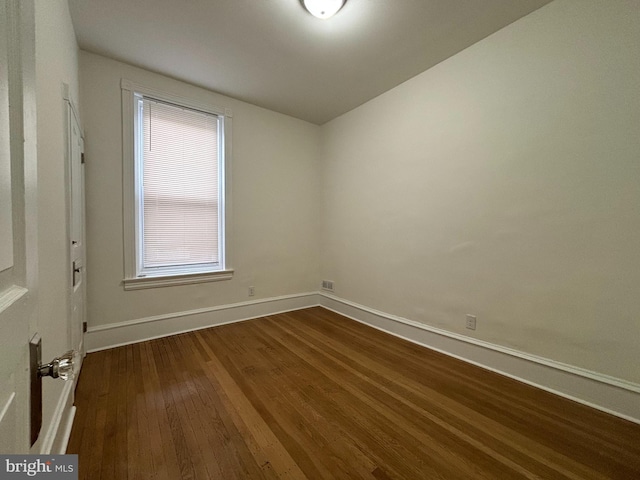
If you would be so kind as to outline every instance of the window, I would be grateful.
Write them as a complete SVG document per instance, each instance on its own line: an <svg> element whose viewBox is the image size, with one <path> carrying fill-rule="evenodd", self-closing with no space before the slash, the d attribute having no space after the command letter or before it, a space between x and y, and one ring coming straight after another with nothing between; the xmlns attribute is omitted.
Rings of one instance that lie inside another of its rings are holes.
<svg viewBox="0 0 640 480"><path fill-rule="evenodd" d="M228 232L229 228L227 182L230 157L229 141L231 111L209 106L197 105L174 96L151 91L123 80L123 134L125 149L125 289L145 288L226 279L231 278L232 271L228 268Z"/></svg>

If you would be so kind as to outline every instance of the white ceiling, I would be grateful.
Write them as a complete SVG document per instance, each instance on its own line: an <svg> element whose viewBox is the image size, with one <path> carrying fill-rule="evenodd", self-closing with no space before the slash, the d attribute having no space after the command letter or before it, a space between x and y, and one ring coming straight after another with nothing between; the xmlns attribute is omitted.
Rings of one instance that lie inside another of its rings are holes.
<svg viewBox="0 0 640 480"><path fill-rule="evenodd" d="M298 0L68 0L78 41L81 48L173 77L266 108L318 124L322 124L360 105L447 58L549 2L551 0L349 0L336 16L328 20L319 20L307 13Z"/></svg>

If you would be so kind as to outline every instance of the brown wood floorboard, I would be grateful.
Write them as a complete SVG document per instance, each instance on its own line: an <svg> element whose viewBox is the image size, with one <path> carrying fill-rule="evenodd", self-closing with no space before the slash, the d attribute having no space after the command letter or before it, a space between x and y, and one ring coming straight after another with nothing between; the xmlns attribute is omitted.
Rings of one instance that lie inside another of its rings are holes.
<svg viewBox="0 0 640 480"><path fill-rule="evenodd" d="M90 354L85 359L76 394L76 415L67 452L79 454L80 479L138 480L347 479L380 480L403 479L640 479L640 426L362 325L318 306L308 309L167 337Z"/></svg>

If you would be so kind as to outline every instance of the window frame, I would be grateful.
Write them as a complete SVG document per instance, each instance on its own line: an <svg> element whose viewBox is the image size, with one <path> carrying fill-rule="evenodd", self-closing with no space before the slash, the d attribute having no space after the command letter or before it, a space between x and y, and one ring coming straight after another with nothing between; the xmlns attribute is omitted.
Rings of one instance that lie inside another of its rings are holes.
<svg viewBox="0 0 640 480"><path fill-rule="evenodd" d="M232 113L231 109L193 100L137 84L126 79L121 79L122 101L123 151L123 183L124 289L130 290L189 284L232 279L233 275L231 264L231 167L232 153L231 149ZM140 218L139 212L142 201L139 195L141 182L137 165L136 144L137 126L136 115L137 103L140 96L217 116L219 120L220 168L220 200L221 204L220 237L220 260L218 268L212 269L201 266L157 269L153 272L140 272L141 239L139 233Z"/></svg>

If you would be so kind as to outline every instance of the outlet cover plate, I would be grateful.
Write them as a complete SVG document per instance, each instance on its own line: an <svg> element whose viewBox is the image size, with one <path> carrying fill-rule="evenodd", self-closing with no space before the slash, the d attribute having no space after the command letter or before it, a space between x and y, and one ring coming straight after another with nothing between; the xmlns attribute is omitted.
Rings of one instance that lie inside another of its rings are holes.
<svg viewBox="0 0 640 480"><path fill-rule="evenodd" d="M466 316L466 327L467 329L476 330L476 316L468 314Z"/></svg>

